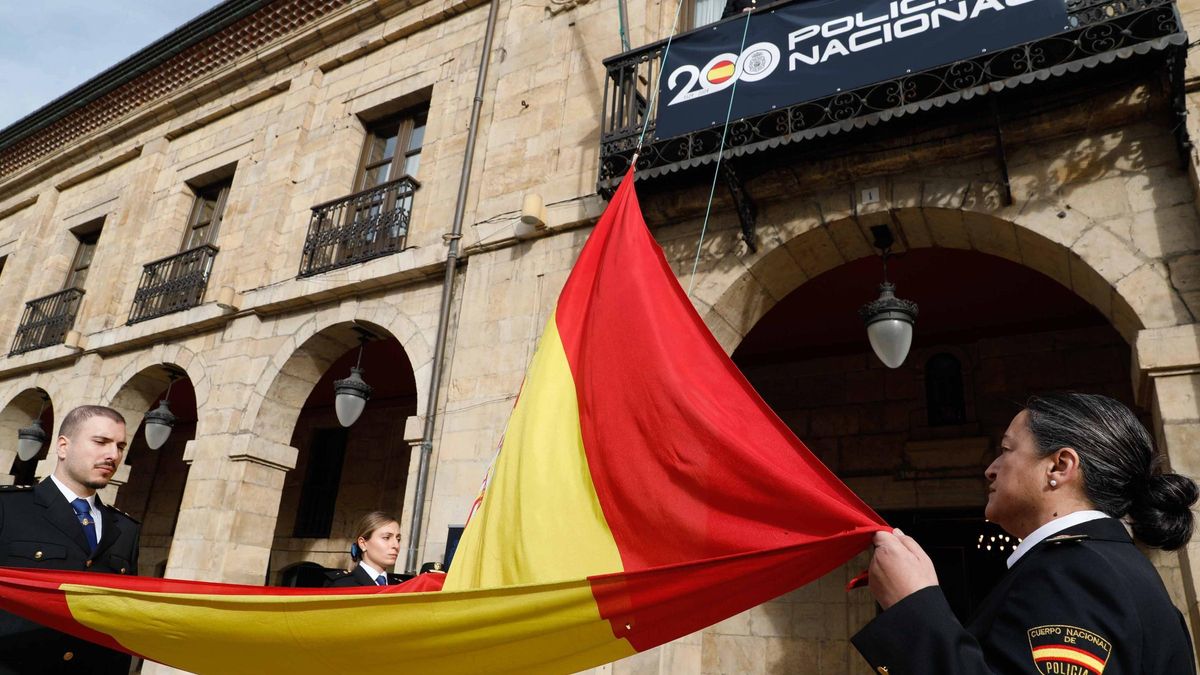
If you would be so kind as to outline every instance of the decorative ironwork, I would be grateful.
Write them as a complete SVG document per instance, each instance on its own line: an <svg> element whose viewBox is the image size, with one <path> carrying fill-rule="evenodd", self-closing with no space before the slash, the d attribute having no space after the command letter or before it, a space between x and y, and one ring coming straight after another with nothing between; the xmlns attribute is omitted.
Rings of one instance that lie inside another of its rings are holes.
<svg viewBox="0 0 1200 675"><path fill-rule="evenodd" d="M313 207L308 234L304 245L299 277L309 276L398 252L403 248L409 224L413 196L420 183L410 176L404 177Z"/></svg>
<svg viewBox="0 0 1200 675"><path fill-rule="evenodd" d="M67 332L72 328L84 290L77 288L70 288L27 302L9 354L11 356L46 347L63 343Z"/></svg>
<svg viewBox="0 0 1200 675"><path fill-rule="evenodd" d="M1094 66L1111 60L1187 42L1177 10L1172 0L1067 0L1070 29L1057 35L834 95L781 108L731 123L724 147L725 157L738 156L767 148L849 130L999 90ZM609 194L629 166L648 114L650 119L638 161L639 176L654 176L715 161L723 132L719 126L672 138L658 139L654 135L657 100L652 94L666 45L666 39L605 60L608 77L604 94L598 189Z"/></svg>
<svg viewBox="0 0 1200 675"><path fill-rule="evenodd" d="M146 264L133 303L127 324L132 324L188 309L200 304L206 289L214 259L219 249L211 244L205 244Z"/></svg>

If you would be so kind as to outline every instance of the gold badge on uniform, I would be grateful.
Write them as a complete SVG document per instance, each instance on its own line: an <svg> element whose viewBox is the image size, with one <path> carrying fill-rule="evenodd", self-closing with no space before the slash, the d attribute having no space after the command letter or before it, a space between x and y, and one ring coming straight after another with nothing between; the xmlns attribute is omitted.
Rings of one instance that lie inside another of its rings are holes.
<svg viewBox="0 0 1200 675"><path fill-rule="evenodd" d="M1110 642L1097 634L1080 628L1064 625L1044 625L1028 629L1027 633L1034 662L1039 672L1045 675L1101 675L1110 656L1112 647Z"/></svg>

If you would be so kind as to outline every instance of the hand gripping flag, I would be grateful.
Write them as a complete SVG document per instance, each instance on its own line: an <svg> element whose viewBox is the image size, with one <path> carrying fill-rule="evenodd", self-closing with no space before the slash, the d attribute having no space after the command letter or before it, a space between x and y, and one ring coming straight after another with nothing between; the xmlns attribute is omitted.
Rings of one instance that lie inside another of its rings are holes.
<svg viewBox="0 0 1200 675"><path fill-rule="evenodd" d="M330 673L348 666L362 673L570 673L644 651L702 628L817 579L865 548L884 522L819 462L762 401L712 337L677 282L641 216L631 174L627 174L581 253L536 350L483 498L466 529L443 589L434 593L422 576L402 586L338 590L282 589L79 573L0 570L0 607L96 642L190 671L202 673Z"/></svg>

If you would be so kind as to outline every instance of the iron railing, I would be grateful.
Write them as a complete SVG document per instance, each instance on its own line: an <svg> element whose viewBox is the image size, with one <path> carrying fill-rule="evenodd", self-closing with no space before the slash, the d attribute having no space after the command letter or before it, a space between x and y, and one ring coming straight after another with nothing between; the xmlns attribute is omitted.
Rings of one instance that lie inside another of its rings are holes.
<svg viewBox="0 0 1200 675"><path fill-rule="evenodd" d="M127 324L132 324L188 309L201 303L208 283L213 261L219 249L212 244L206 244L145 264Z"/></svg>
<svg viewBox="0 0 1200 675"><path fill-rule="evenodd" d="M84 290L77 288L68 288L37 299L28 301L16 333L9 355L13 356L34 350L63 343L66 333L72 328Z"/></svg>
<svg viewBox="0 0 1200 675"><path fill-rule="evenodd" d="M1038 80L1155 49L1187 43L1174 0L1067 0L1069 29L1058 35L814 100L799 103L731 122L723 148L727 157L858 128L897 116L951 103L970 96ZM718 126L660 140L655 134L658 101L651 91L657 85L666 39L604 60L607 74L602 111L598 189L608 194L628 168L646 119L650 115L637 169L648 177L713 161L721 145L722 128ZM754 15L761 21L775 20L766 12Z"/></svg>
<svg viewBox="0 0 1200 675"><path fill-rule="evenodd" d="M395 253L403 248L409 225L413 196L420 183L410 176L404 177L313 207L308 234L304 245L299 276L304 277Z"/></svg>

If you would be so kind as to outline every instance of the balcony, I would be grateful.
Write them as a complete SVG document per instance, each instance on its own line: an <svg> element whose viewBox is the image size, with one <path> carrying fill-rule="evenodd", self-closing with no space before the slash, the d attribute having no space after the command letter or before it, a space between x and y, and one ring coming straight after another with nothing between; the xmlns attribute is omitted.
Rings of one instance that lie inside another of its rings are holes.
<svg viewBox="0 0 1200 675"><path fill-rule="evenodd" d="M412 198L420 183L410 176L404 177L313 207L308 234L304 245L302 259L298 276L305 277L395 253L403 249L411 214Z"/></svg>
<svg viewBox="0 0 1200 675"><path fill-rule="evenodd" d="M77 288L69 288L58 292L27 302L9 354L11 356L63 343L66 333L72 328L84 291Z"/></svg>
<svg viewBox="0 0 1200 675"><path fill-rule="evenodd" d="M1083 71L1153 51L1168 51L1173 75L1177 76L1186 57L1186 37L1175 4L1170 0L1066 0L1066 24L1061 32L1035 40L991 50L969 58L883 78L865 86L855 85L807 100L776 100L765 113L733 115L724 143L722 156L729 158L772 149L883 123L896 118L954 104L977 96ZM647 118L646 134L637 167L639 179L658 176L714 162L722 146L722 124L716 123L667 138L655 134L660 105L651 90L658 84L666 39L604 60L607 74L602 113L598 190L610 194L628 168ZM789 28L770 26L781 21L774 11L803 5L795 0L752 13L750 21L758 23L760 33L785 33ZM678 66L674 49L695 32L675 36L672 45L672 66ZM711 31L745 19L733 17L698 30ZM797 56L778 46L785 64ZM878 72L895 72L895 66L883 65ZM920 43L912 44L909 54L921 50ZM722 101L719 114L723 120L726 104ZM744 32L739 23L735 34Z"/></svg>
<svg viewBox="0 0 1200 675"><path fill-rule="evenodd" d="M146 264L133 303L128 321L129 325L191 308L201 303L208 283L213 261L219 249L212 244L205 244Z"/></svg>

